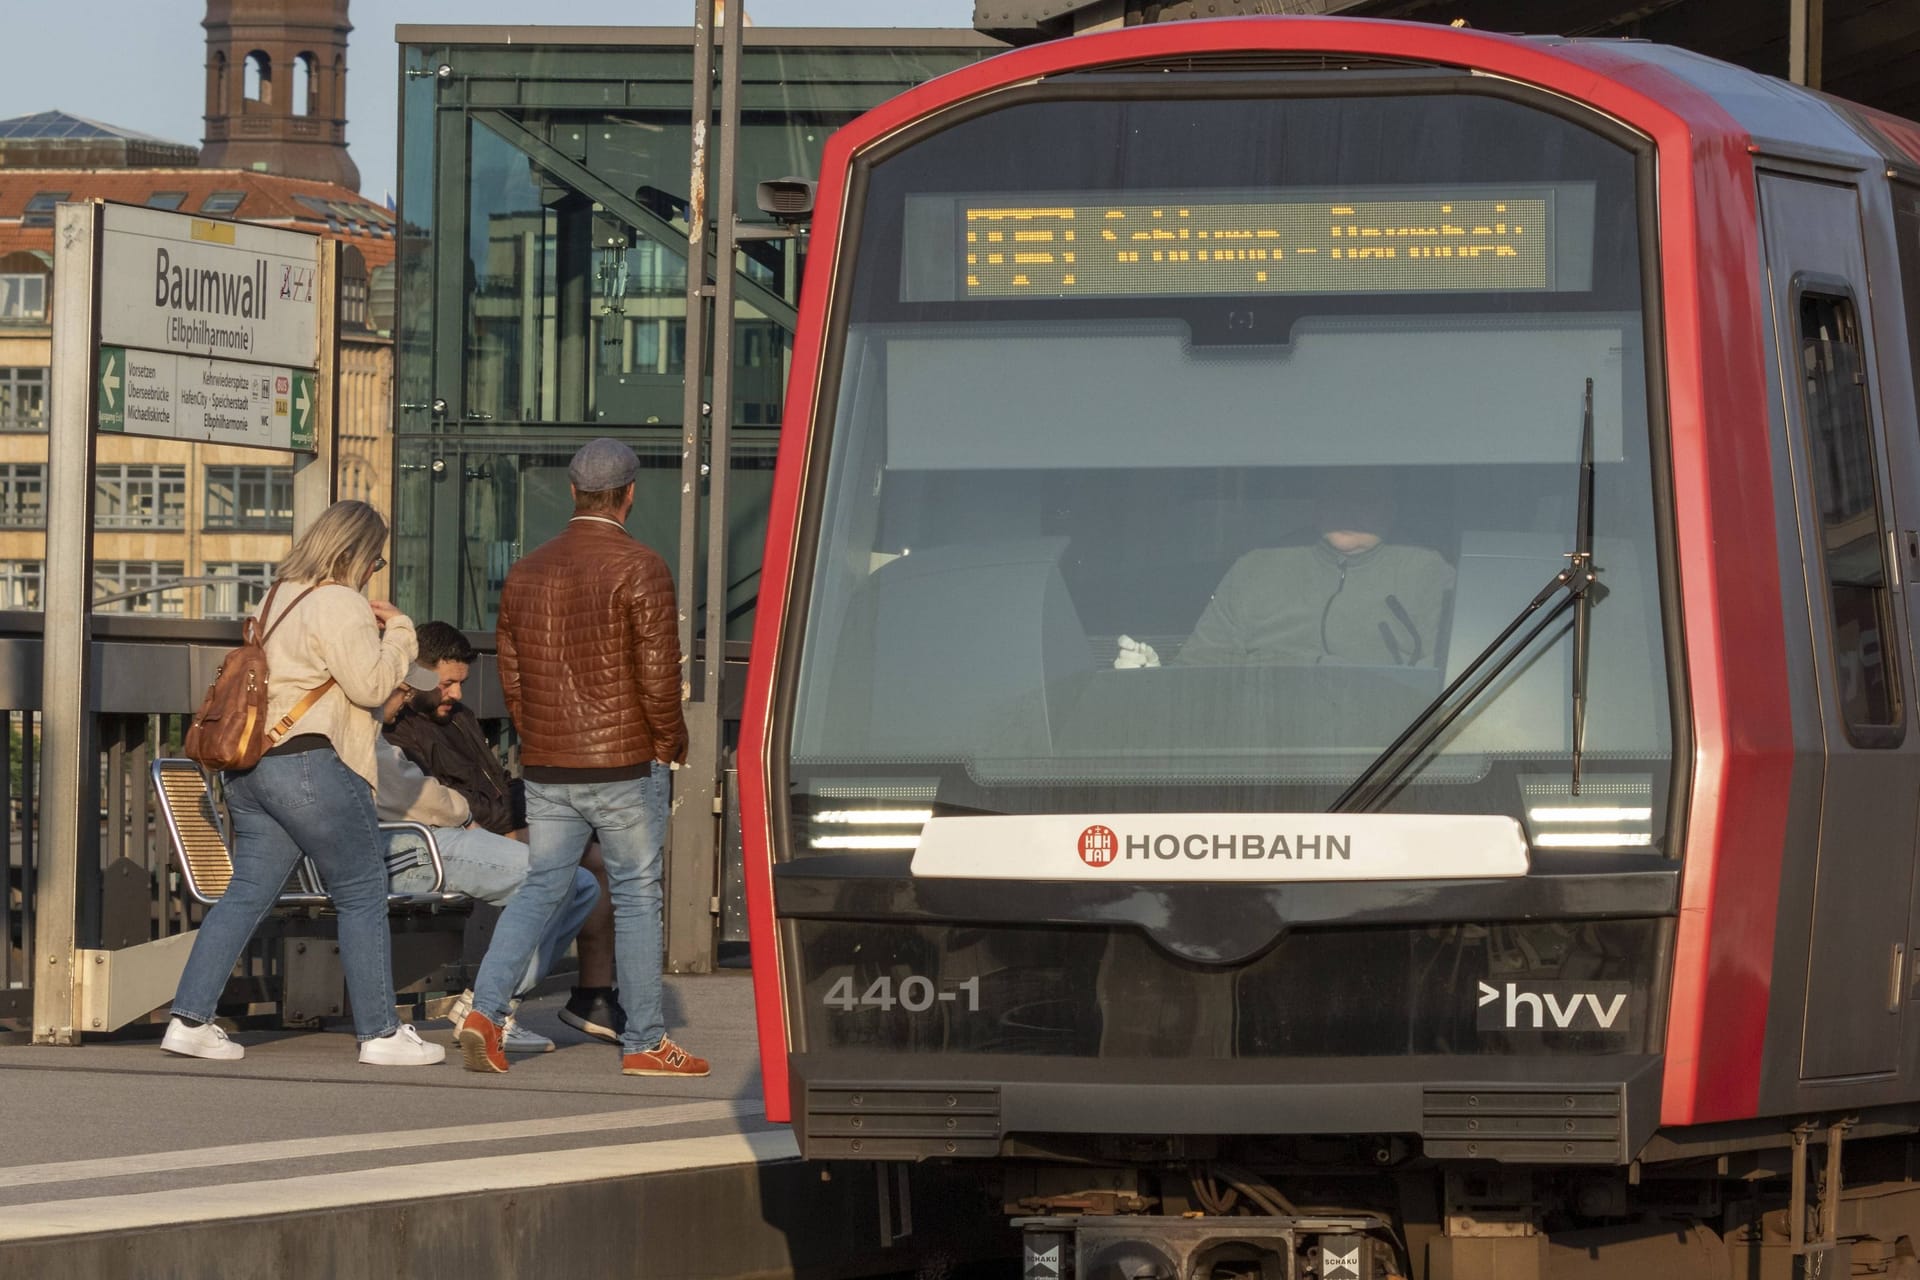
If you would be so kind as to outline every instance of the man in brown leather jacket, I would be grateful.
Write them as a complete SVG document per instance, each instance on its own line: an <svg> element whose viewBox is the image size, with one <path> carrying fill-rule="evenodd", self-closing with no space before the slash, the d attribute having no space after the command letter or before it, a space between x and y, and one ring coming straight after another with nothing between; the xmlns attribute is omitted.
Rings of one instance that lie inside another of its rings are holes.
<svg viewBox="0 0 1920 1280"><path fill-rule="evenodd" d="M603 437L582 447L569 465L576 511L566 530L512 566L503 591L497 623L498 669L506 703L520 736L530 846L529 873L502 913L474 986L474 1006L457 1033L470 1070L504 1072L509 1068L499 1040L514 986L566 892L589 839L598 836L614 904L616 970L628 1021L621 1039L623 1073L647 1076L705 1076L710 1068L666 1037L662 1004L661 864L668 809L670 766L685 761L687 736L681 710L677 609L671 577L662 557L633 539L623 526L633 504L637 459L626 445Z"/></svg>

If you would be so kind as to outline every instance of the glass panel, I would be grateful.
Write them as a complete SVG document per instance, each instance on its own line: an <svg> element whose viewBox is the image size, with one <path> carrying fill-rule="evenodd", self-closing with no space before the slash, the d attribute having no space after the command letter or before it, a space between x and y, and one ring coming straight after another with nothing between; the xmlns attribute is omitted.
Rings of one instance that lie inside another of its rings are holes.
<svg viewBox="0 0 1920 1280"><path fill-rule="evenodd" d="M245 618L259 605L271 583L275 565L262 562L217 562L206 564L205 576L235 580L203 585L202 616L206 618Z"/></svg>
<svg viewBox="0 0 1920 1280"><path fill-rule="evenodd" d="M0 274L0 321L26 322L43 320L46 315L46 287L47 277L43 274Z"/></svg>
<svg viewBox="0 0 1920 1280"><path fill-rule="evenodd" d="M1550 582L1574 547L1586 394L1591 385L1596 563L1606 592L1593 603L1582 796L1612 796L1592 815L1568 795L1573 736L1570 620L1564 615L1451 725L1384 808L1540 817L1536 848L1660 848L1670 758L1670 703L1659 602L1634 156L1601 136L1516 102L1457 97L1064 101L1017 106L947 127L872 167L845 294L851 314L829 383L838 393L791 725L799 849L857 847L811 817L889 796L891 812L1320 812ZM866 832L909 850L917 834Z"/></svg>
<svg viewBox="0 0 1920 1280"><path fill-rule="evenodd" d="M188 593L188 588L157 589L163 584L178 581L183 575L183 563L179 561L96 561L94 569L94 612L185 615Z"/></svg>
<svg viewBox="0 0 1920 1280"><path fill-rule="evenodd" d="M210 529L273 531L291 531L293 514L292 469L287 466L261 466L257 467L208 467L206 474L206 504L205 527Z"/></svg>
<svg viewBox="0 0 1920 1280"><path fill-rule="evenodd" d="M42 588L43 562L36 560L0 560L0 609L38 610L42 607L41 592Z"/></svg>
<svg viewBox="0 0 1920 1280"><path fill-rule="evenodd" d="M174 529L183 528L185 523L186 483L184 466L141 464L100 464L95 467L95 528L133 528Z"/></svg>
<svg viewBox="0 0 1920 1280"><path fill-rule="evenodd" d="M0 431L45 431L47 427L47 369L30 367L0 367Z"/></svg>
<svg viewBox="0 0 1920 1280"><path fill-rule="evenodd" d="M396 385L400 508L396 531L395 599L419 617L434 611L465 626L489 626L504 561L564 521L551 488L573 446L600 433L630 440L646 468L635 532L673 563L677 558L679 426L684 398L686 193L690 163L690 55L684 43L661 47L409 46L402 49L402 210L398 250ZM761 178L814 175L825 139L838 124L905 88L984 55L986 50L853 48L828 50L748 49L746 116L740 132L740 216L756 220L753 187ZM791 339L751 298L742 297L736 318L735 426L771 431L779 422ZM749 635L767 488L754 463L734 484L737 537L728 554L729 635ZM799 292L800 243L746 245L737 262L749 280L791 303ZM528 133L553 146L588 175L537 157ZM459 98L433 72L443 63L458 67ZM552 428L564 439L525 439ZM435 262L453 278L433 279ZM411 448L408 435L434 441Z"/></svg>
<svg viewBox="0 0 1920 1280"><path fill-rule="evenodd" d="M151 194L146 201L146 207L168 210L178 210L185 201L187 192L156 192Z"/></svg>
<svg viewBox="0 0 1920 1280"><path fill-rule="evenodd" d="M1899 743L1902 718L1884 532L1878 501L1877 472L1858 325L1851 297L1808 293L1800 299L1800 335L1806 432L1830 605L1831 641L1842 714L1851 740L1862 746L1891 746Z"/></svg>
<svg viewBox="0 0 1920 1280"><path fill-rule="evenodd" d="M230 214L237 210L245 198L246 193L238 191L216 191L207 196L200 206L200 212L211 214Z"/></svg>
<svg viewBox="0 0 1920 1280"><path fill-rule="evenodd" d="M11 528L45 528L45 464L0 464L0 525Z"/></svg>
<svg viewBox="0 0 1920 1280"><path fill-rule="evenodd" d="M466 413L471 419L513 421L553 421L556 407L554 379L542 380L543 354L551 342L555 303L552 260L553 216L542 204L541 186L527 157L491 130L476 124L472 130L468 249L471 290L468 311Z"/></svg>

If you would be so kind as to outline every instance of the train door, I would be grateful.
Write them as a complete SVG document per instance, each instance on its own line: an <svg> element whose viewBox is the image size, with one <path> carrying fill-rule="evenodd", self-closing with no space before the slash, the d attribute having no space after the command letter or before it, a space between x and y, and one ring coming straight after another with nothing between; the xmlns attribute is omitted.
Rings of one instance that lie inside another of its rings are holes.
<svg viewBox="0 0 1920 1280"><path fill-rule="evenodd" d="M1760 183L1773 315L1794 477L1826 762L1810 939L1801 1077L1815 1080L1892 1074L1901 1066L1900 988L1920 791L1920 736L1910 732L1913 711L1906 673L1903 600L1890 550L1892 494L1870 372L1873 347L1858 195L1853 187L1765 174Z"/></svg>

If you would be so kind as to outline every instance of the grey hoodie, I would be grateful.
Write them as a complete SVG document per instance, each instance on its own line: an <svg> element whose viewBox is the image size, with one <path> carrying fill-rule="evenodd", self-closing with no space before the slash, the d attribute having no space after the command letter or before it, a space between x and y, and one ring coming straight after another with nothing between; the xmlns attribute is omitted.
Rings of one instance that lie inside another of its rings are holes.
<svg viewBox="0 0 1920 1280"><path fill-rule="evenodd" d="M1455 572L1441 556L1427 548L1383 543L1366 551L1344 556L1322 540L1311 545L1262 549L1245 554L1228 571L1175 662L1182 665L1337 664L1433 666L1444 599L1454 584Z"/></svg>

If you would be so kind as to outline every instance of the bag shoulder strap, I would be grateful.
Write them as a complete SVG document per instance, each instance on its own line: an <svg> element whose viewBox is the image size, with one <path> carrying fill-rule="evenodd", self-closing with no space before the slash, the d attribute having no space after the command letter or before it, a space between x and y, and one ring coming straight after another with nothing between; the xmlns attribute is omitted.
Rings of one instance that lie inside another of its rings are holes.
<svg viewBox="0 0 1920 1280"><path fill-rule="evenodd" d="M277 722L268 730L267 737L270 742L277 743L283 738L289 729L317 703L336 682L334 678L330 677L321 684L311 689Z"/></svg>
<svg viewBox="0 0 1920 1280"><path fill-rule="evenodd" d="M256 642L263 646L271 635L302 601L322 584L316 583L308 587L297 596L283 613L269 625ZM264 602L258 619L264 620L269 613L274 596L280 584L276 581L270 589Z"/></svg>

